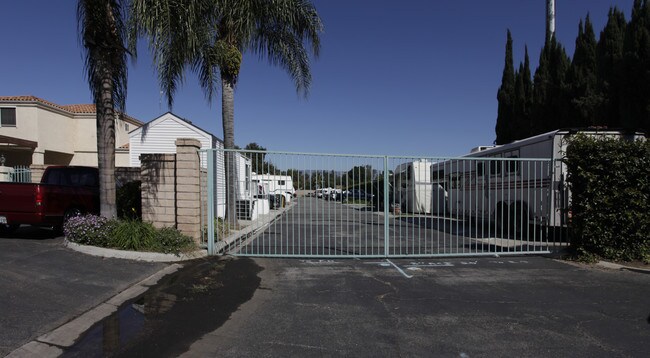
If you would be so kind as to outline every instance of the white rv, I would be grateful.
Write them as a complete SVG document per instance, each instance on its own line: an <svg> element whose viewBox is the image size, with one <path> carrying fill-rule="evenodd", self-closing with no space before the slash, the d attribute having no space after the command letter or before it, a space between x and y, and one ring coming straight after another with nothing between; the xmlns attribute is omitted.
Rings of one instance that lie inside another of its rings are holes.
<svg viewBox="0 0 650 358"><path fill-rule="evenodd" d="M255 186L261 185L266 189L266 193L272 195L281 195L281 206L285 206L285 204L290 202L296 195L296 191L293 184L292 176L285 175L257 174L253 172L251 177L252 181Z"/></svg>
<svg viewBox="0 0 650 358"><path fill-rule="evenodd" d="M396 167L394 175L395 184L396 202L399 203L403 212L429 214L432 208L432 194L433 188L431 184L431 169L432 162L427 160L420 160L401 164Z"/></svg>
<svg viewBox="0 0 650 358"><path fill-rule="evenodd" d="M532 224L551 227L563 227L567 224L570 195L565 184L566 169L561 160L567 148L567 138L578 131L557 130L507 144L479 150L457 159L452 159L434 164L430 167L432 182L444 186L447 196L445 201L446 211L453 216L477 218L513 228L518 231ZM595 135L622 137L623 133L616 131L579 131L590 136ZM641 138L641 134L634 134L631 138Z"/></svg>

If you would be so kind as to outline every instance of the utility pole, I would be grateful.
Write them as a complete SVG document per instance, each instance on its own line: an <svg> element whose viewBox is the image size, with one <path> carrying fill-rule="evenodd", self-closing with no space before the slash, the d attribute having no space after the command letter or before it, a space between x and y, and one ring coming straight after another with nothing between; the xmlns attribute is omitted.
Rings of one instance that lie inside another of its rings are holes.
<svg viewBox="0 0 650 358"><path fill-rule="evenodd" d="M555 12L556 14L555 0L546 0L546 42L549 42L555 33Z"/></svg>

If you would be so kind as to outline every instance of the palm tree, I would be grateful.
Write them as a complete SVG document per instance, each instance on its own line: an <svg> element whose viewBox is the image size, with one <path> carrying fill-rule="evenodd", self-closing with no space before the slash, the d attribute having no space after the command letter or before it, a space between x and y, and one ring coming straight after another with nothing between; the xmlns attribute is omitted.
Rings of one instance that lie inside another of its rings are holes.
<svg viewBox="0 0 650 358"><path fill-rule="evenodd" d="M320 46L319 35L323 27L315 8L308 0L133 0L131 7L132 20L130 24L131 48L135 50L135 39L141 35L147 37L152 51L161 87L165 93L170 107L173 103L173 96L188 66L197 74L206 98L210 101L214 95L216 83L220 83L222 92L222 120L225 149L235 149L234 118L234 94L240 70L243 53L250 51L287 71L295 83L297 91L306 95L311 83L309 52L318 57ZM230 224L236 224L235 203L237 188L236 156L231 152L226 158L227 184L228 189L227 214Z"/></svg>
<svg viewBox="0 0 650 358"><path fill-rule="evenodd" d="M121 0L79 0L77 8L78 29L85 57L85 67L87 74L87 78L96 108L97 146L100 181L100 215L110 218L116 217L115 169L115 109L123 111L125 104L127 81L127 50L123 44L126 38L125 28L123 20L123 5Z"/></svg>

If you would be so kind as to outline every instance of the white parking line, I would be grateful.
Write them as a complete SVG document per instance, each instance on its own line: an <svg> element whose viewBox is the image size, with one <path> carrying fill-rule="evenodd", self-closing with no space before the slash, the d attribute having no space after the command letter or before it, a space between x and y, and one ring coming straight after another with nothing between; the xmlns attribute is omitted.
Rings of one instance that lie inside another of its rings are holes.
<svg viewBox="0 0 650 358"><path fill-rule="evenodd" d="M403 275L407 278L409 278L409 279L413 277L412 275L409 275L406 273L398 266L391 261L387 259L385 260L392 265L394 267Z"/></svg>

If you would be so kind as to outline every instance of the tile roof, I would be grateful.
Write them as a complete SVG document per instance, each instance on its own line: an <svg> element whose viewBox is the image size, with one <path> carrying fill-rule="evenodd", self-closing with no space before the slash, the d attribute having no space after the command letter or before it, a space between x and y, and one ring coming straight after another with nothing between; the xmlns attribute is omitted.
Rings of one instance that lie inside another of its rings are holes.
<svg viewBox="0 0 650 358"><path fill-rule="evenodd" d="M68 112L72 114L92 114L96 113L96 108L94 104L83 104L63 105L59 105L54 103L32 95L26 95L24 96L0 96L0 102L36 102ZM123 117L123 119L127 119L142 126L143 122L142 122L124 113L119 112Z"/></svg>
<svg viewBox="0 0 650 358"><path fill-rule="evenodd" d="M92 114L96 113L96 108L94 104L76 104L74 105L69 105L63 106L63 108L70 112L74 113L85 114Z"/></svg>

